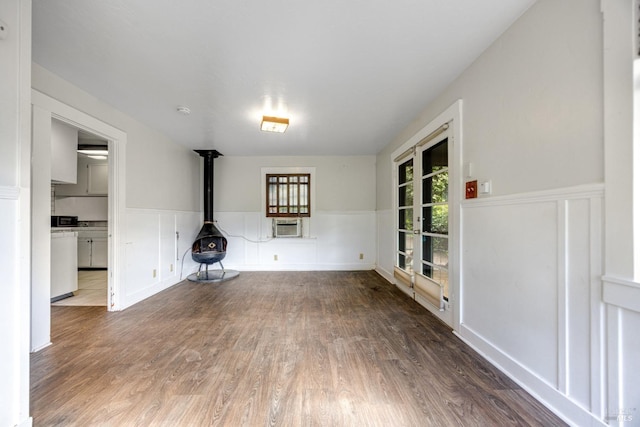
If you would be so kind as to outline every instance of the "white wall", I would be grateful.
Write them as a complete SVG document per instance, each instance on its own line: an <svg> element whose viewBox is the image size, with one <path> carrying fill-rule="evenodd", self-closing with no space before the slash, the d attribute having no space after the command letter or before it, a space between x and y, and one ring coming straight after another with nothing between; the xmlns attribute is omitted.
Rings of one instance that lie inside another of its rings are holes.
<svg viewBox="0 0 640 427"><path fill-rule="evenodd" d="M465 143L462 162L472 162L475 178L493 180L493 195L515 194L603 181L602 27L598 1L561 0L556 2L541 0L535 4L451 85L436 100L430 100L425 110L378 155L377 206L379 210L391 208L390 169L389 154L458 99L464 100L463 132Z"/></svg>
<svg viewBox="0 0 640 427"><path fill-rule="evenodd" d="M375 267L376 247L375 201L375 156L313 157L231 157L223 156L215 160L215 217L221 229L229 235L225 267L243 270L336 270L371 269ZM305 168L312 169L312 217L305 221L305 239L277 239L266 241L271 234L270 220L265 218L264 181L263 170L282 167Z"/></svg>
<svg viewBox="0 0 640 427"><path fill-rule="evenodd" d="M471 164L473 179L492 179L493 195L454 206L461 214L461 274L457 316L460 325L456 333L569 422L579 425L597 425L625 404L639 409L640 402L629 401L635 396L628 378L610 378L605 364L614 362L604 354L614 347L606 330L614 315L606 315L603 293L604 187L603 18L598 0L540 0L530 9L437 98L429 102L423 113L377 156L377 176L378 268L387 273L393 265L394 254L386 245L394 240L391 153L458 99L463 99L462 164ZM616 373L637 371L638 339L622 332L638 327L638 313L625 312L615 319L621 352L614 354L627 365ZM623 391L627 399L606 400L614 389ZM454 172L461 181L466 181L462 169ZM451 189L463 195L463 187Z"/></svg>
<svg viewBox="0 0 640 427"><path fill-rule="evenodd" d="M261 199L261 191L265 184L261 180L261 168L272 167L316 167L316 196L317 206L312 208L321 211L370 211L375 209L375 156L352 156L258 157L224 156L216 159L214 164L215 174L215 210L227 211L260 212L265 202Z"/></svg>
<svg viewBox="0 0 640 427"><path fill-rule="evenodd" d="M9 0L0 2L0 18L6 25L7 37L0 41L0 158L0 254L0 285L2 292L0 303L0 341L2 345L0 357L0 426L31 426L29 414L29 389L30 271L30 148L30 106L31 2L27 0Z"/></svg>
<svg viewBox="0 0 640 427"><path fill-rule="evenodd" d="M171 141L165 136L140 123L38 65L33 63L32 87L37 90L76 109L86 113L114 127L127 133L126 166L127 185L126 192L126 203L129 208L180 210L200 211L200 195L192 191L184 191L185 188L197 188L200 182L199 167L197 154Z"/></svg>

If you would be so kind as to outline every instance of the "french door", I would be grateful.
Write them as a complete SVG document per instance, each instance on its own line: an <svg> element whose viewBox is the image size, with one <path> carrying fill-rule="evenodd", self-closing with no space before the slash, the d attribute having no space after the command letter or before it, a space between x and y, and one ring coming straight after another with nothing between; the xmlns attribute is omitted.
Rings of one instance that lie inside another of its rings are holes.
<svg viewBox="0 0 640 427"><path fill-rule="evenodd" d="M426 302L438 310L445 310L449 299L449 227L450 221L449 204L450 200L449 191L450 138L445 127L443 132L436 136L422 141L402 156L396 161L397 185L397 244L395 274L396 278L415 293L416 299Z"/></svg>

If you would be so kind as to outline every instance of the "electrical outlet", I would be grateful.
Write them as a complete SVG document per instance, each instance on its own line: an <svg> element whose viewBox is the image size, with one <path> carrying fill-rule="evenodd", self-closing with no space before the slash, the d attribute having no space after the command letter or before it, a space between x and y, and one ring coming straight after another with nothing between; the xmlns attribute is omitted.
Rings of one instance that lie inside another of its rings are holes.
<svg viewBox="0 0 640 427"><path fill-rule="evenodd" d="M364 254L362 253L359 254L359 259L362 260L364 259Z"/></svg>
<svg viewBox="0 0 640 427"><path fill-rule="evenodd" d="M153 269L153 278L156 278L157 273L156 269Z"/></svg>
<svg viewBox="0 0 640 427"><path fill-rule="evenodd" d="M278 255L276 254L274 254L274 261L278 261Z"/></svg>
<svg viewBox="0 0 640 427"><path fill-rule="evenodd" d="M173 272L173 264L170 264L170 266L169 271L172 272Z"/></svg>

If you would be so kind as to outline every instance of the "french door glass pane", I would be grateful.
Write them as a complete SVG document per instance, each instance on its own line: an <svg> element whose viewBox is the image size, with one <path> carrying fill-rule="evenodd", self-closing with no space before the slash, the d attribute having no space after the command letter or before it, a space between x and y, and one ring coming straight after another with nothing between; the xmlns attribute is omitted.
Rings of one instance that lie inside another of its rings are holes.
<svg viewBox="0 0 640 427"><path fill-rule="evenodd" d="M423 227L422 231L424 232L448 235L448 205L443 205L423 206Z"/></svg>
<svg viewBox="0 0 640 427"><path fill-rule="evenodd" d="M413 180L413 158L401 164L398 168L399 176L399 185L414 181Z"/></svg>
<svg viewBox="0 0 640 427"><path fill-rule="evenodd" d="M422 197L423 199L423 203L442 203L448 201L448 171L444 171L423 179Z"/></svg>
<svg viewBox="0 0 640 427"><path fill-rule="evenodd" d="M413 244L414 238L412 233L400 232L399 234L398 249L400 252L411 253L413 252Z"/></svg>
<svg viewBox="0 0 640 427"><path fill-rule="evenodd" d="M447 167L448 165L448 140L444 138L444 140L424 151L423 150L422 157L423 160L422 165L422 176L428 175Z"/></svg>
<svg viewBox="0 0 640 427"><path fill-rule="evenodd" d="M397 257L398 267L411 274L413 270L413 248L414 244L413 223L414 188L413 167L413 157L399 165L397 170L398 176L398 252Z"/></svg>
<svg viewBox="0 0 640 427"><path fill-rule="evenodd" d="M403 186L399 187L398 192L399 197L398 204L399 207L412 206L413 204L413 185L403 185Z"/></svg>
<svg viewBox="0 0 640 427"><path fill-rule="evenodd" d="M448 266L448 238L428 236L423 236L423 260L431 262L433 264L447 268Z"/></svg>
<svg viewBox="0 0 640 427"><path fill-rule="evenodd" d="M401 230L413 230L413 208L402 208L404 209L399 209L398 214L399 222L397 227Z"/></svg>
<svg viewBox="0 0 640 427"><path fill-rule="evenodd" d="M407 270L406 257L402 254L398 254L398 267L404 270Z"/></svg>
<svg viewBox="0 0 640 427"><path fill-rule="evenodd" d="M442 286L444 298L448 300L448 268L449 264L448 229L448 186L449 182L448 165L448 140L446 139L424 150L421 155L422 164L421 185L422 183L421 194L422 225L421 248L422 273Z"/></svg>

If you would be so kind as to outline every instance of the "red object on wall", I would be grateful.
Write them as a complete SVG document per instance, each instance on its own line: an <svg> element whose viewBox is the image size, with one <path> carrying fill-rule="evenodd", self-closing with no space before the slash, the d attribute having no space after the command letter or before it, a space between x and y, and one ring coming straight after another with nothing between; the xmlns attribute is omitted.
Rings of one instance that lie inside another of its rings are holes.
<svg viewBox="0 0 640 427"><path fill-rule="evenodd" d="M465 197L467 199L477 198L477 180L472 181L466 182L466 186Z"/></svg>

